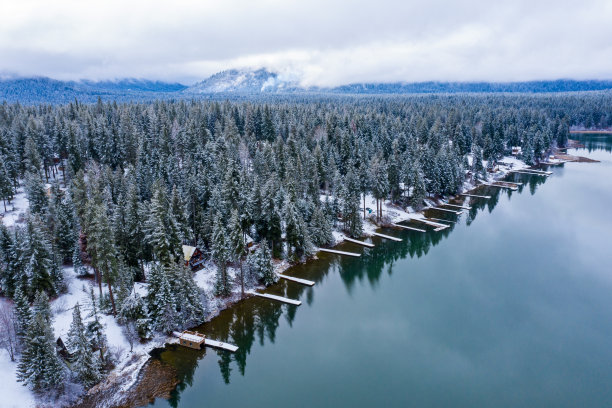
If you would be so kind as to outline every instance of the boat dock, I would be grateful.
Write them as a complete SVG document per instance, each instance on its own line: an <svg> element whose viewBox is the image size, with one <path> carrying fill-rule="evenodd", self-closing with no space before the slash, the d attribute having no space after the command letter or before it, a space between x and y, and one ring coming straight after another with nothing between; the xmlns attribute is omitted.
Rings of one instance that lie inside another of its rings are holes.
<svg viewBox="0 0 612 408"><path fill-rule="evenodd" d="M375 232L374 231L373 235L376 236L386 239L392 240L397 242L401 242L404 241L400 238L395 237Z"/></svg>
<svg viewBox="0 0 612 408"><path fill-rule="evenodd" d="M412 220L421 222L431 226L436 227L434 231L439 231L443 229L449 228L449 225L445 224L438 223L433 221L431 221L425 218L413 218Z"/></svg>
<svg viewBox="0 0 612 408"><path fill-rule="evenodd" d="M360 245L370 248L374 248L374 244L369 243L361 241L347 237L345 237L345 239L346 241L354 243Z"/></svg>
<svg viewBox="0 0 612 408"><path fill-rule="evenodd" d="M446 203L441 204L443 205L457 208L469 210L473 208L469 206L458 205Z"/></svg>
<svg viewBox="0 0 612 408"><path fill-rule="evenodd" d="M506 188L514 191L518 190L518 186L516 185L508 185L493 183L486 182L481 185L483 185L493 187L502 188Z"/></svg>
<svg viewBox="0 0 612 408"><path fill-rule="evenodd" d="M279 277L284 279L305 285L310 286L314 286L315 282L313 281L302 279L286 275L282 274L278 274Z"/></svg>
<svg viewBox="0 0 612 408"><path fill-rule="evenodd" d="M441 219L430 217L426 219L431 220L442 222L447 222L453 224L451 223L456 223L456 221L453 221L445 219Z"/></svg>
<svg viewBox="0 0 612 408"><path fill-rule="evenodd" d="M208 346L223 349L229 351L234 352L238 350L238 347L234 345L206 338L205 341L205 345Z"/></svg>
<svg viewBox="0 0 612 408"><path fill-rule="evenodd" d="M358 257L362 254L349 252L325 248L318 248L318 251L320 251L334 254L351 256Z"/></svg>
<svg viewBox="0 0 612 408"><path fill-rule="evenodd" d="M231 344L210 339L206 338L204 334L198 332L190 331L185 331L181 332L173 331L172 334L179 339L179 344L183 345L183 346L195 349L200 349L202 344L207 346L214 347L229 351L234 352L238 350L237 346Z"/></svg>
<svg viewBox="0 0 612 408"><path fill-rule="evenodd" d="M254 295L260 297L269 299L274 300L285 303L298 306L302 303L301 301L283 297L281 296L273 295L265 293L251 292Z"/></svg>
<svg viewBox="0 0 612 408"><path fill-rule="evenodd" d="M515 173L524 174L534 175L549 176L553 174L552 172L548 171L544 171L533 169L521 169L517 170L510 170L511 173Z"/></svg>
<svg viewBox="0 0 612 408"><path fill-rule="evenodd" d="M414 231L421 232L425 233L427 231L422 229L406 226L398 224L391 224L394 226L400 228Z"/></svg>
<svg viewBox="0 0 612 408"><path fill-rule="evenodd" d="M461 196L464 196L474 198L490 199L492 197L490 196L482 195L478 195L468 194L462 193Z"/></svg>
<svg viewBox="0 0 612 408"><path fill-rule="evenodd" d="M458 211L444 208L438 207L429 207L425 209L438 210L453 213L459 215L463 213L463 211L462 210Z"/></svg>

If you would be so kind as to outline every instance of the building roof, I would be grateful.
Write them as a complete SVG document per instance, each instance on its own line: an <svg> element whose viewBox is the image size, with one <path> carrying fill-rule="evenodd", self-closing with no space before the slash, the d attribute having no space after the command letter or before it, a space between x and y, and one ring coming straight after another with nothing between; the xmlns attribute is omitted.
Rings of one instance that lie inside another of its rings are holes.
<svg viewBox="0 0 612 408"><path fill-rule="evenodd" d="M182 246L184 257L186 262L188 262L191 258L196 249L196 247L185 245Z"/></svg>

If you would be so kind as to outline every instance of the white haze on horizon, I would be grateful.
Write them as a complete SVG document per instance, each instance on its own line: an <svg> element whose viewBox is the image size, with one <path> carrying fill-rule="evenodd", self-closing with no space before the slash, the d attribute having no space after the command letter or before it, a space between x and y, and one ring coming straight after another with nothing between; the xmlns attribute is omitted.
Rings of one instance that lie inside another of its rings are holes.
<svg viewBox="0 0 612 408"><path fill-rule="evenodd" d="M0 75L47 76L58 79L93 79L141 78L193 83L221 70L244 67L265 67L306 85L329 86L358 82L483 81L516 81L565 78L582 79L612 79L612 2L604 0L515 1L497 2L482 0L444 1L348 0L334 1L312 0L306 2L273 0L177 1L131 1L125 0L81 1L0 0Z"/></svg>

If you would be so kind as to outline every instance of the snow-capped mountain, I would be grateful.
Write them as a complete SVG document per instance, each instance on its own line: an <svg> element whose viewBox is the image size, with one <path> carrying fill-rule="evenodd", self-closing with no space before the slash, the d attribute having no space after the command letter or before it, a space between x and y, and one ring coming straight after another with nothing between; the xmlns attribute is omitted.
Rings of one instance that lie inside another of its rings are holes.
<svg viewBox="0 0 612 408"><path fill-rule="evenodd" d="M271 93L293 91L299 90L299 84L282 78L279 74L269 71L264 68L255 70L245 69L233 69L224 71L217 73L202 81L195 84L183 91L184 93L199 94L224 93L246 93L250 94L254 93L271 92Z"/></svg>

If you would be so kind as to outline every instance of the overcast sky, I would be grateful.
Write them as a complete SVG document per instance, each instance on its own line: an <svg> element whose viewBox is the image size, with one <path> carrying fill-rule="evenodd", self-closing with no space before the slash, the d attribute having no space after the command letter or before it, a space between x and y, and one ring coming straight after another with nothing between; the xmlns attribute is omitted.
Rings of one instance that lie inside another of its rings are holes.
<svg viewBox="0 0 612 408"><path fill-rule="evenodd" d="M339 0L244 0L157 1L103 0L0 0L0 75L45 76L60 79L112 79L129 77L177 81L189 84L224 69L246 67L265 67L300 80L306 85L333 85L356 82L423 81L427 80L470 81L478 80L507 81L568 78L585 79L612 79L612 0L499 1L485 0Z"/></svg>

